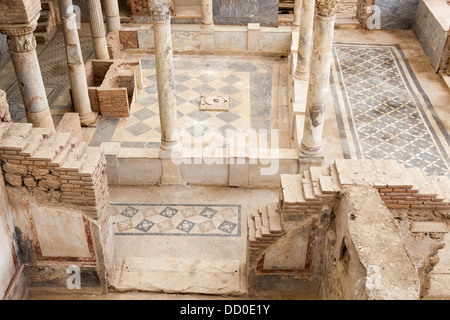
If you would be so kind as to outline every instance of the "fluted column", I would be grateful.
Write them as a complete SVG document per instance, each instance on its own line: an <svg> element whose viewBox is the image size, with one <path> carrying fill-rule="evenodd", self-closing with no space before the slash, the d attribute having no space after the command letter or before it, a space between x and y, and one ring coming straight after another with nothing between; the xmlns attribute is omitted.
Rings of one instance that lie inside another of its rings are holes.
<svg viewBox="0 0 450 320"><path fill-rule="evenodd" d="M294 13L293 22L293 26L298 27L300 26L301 18L302 0L295 0L294 5Z"/></svg>
<svg viewBox="0 0 450 320"><path fill-rule="evenodd" d="M329 89L330 73L332 58L333 39L337 5L339 0L317 0L316 5L316 22L314 34L313 51L311 58L311 64L308 87L304 129L300 148L300 152L307 155L316 155L320 153L322 148L322 133L324 121L325 108Z"/></svg>
<svg viewBox="0 0 450 320"><path fill-rule="evenodd" d="M10 54L25 108L26 117L28 122L33 124L33 126L55 129L50 110L38 60L36 50L36 41L33 32L37 26L38 15L33 21L28 24L18 25L4 25L0 26L0 33L7 35L7 40Z"/></svg>
<svg viewBox="0 0 450 320"><path fill-rule="evenodd" d="M103 1L105 11L107 28L108 32L110 32L120 30L121 26L119 8L118 0L104 0L104 3Z"/></svg>
<svg viewBox="0 0 450 320"><path fill-rule="evenodd" d="M210 28L214 26L213 17L213 1L211 0L202 0L201 15L202 28Z"/></svg>
<svg viewBox="0 0 450 320"><path fill-rule="evenodd" d="M309 72L310 60L311 54L312 38L314 23L314 9L316 0L303 0L302 4L299 33L298 50L298 56L296 70L293 76L297 79L303 80L307 80Z"/></svg>
<svg viewBox="0 0 450 320"><path fill-rule="evenodd" d="M76 23L76 15L73 11L73 7L72 0L59 0L60 15L64 34L68 67L68 72L71 85L72 99L75 112L79 114L81 126L89 126L96 122L97 114L92 111L88 91L87 81L83 58Z"/></svg>
<svg viewBox="0 0 450 320"><path fill-rule="evenodd" d="M178 184L182 183L180 168L175 162L180 156L180 146L178 142L177 127L177 113L175 93L175 85L172 43L170 19L173 12L173 3L169 0L150 0L150 10L152 14L154 36L157 84L159 109L161 129L161 135L160 156L162 163L163 174L161 180L162 184Z"/></svg>
<svg viewBox="0 0 450 320"><path fill-rule="evenodd" d="M108 53L103 16L100 0L87 0L88 9L89 13L91 33L93 38L94 48L95 54L97 59L109 60L109 53Z"/></svg>

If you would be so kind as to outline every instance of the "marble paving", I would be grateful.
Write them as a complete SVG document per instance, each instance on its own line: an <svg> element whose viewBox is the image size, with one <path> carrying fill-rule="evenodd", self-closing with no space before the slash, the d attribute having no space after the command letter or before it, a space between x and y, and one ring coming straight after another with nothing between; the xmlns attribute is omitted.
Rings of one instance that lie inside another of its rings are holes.
<svg viewBox="0 0 450 320"><path fill-rule="evenodd" d="M429 99L421 87L400 47L396 45L375 45L336 43L333 50L334 62L332 69L331 86L341 142L345 158L366 159L395 159L407 167L417 167L432 175L449 175L450 161L449 135L444 128Z"/></svg>
<svg viewBox="0 0 450 320"><path fill-rule="evenodd" d="M41 51L38 56L38 59L44 84L46 91L49 104L53 115L59 115L65 112L71 111L71 100L69 91L70 85L68 75L67 61L65 49L64 38L62 33L58 33ZM27 122L25 117L24 106L17 81L14 81L6 91L11 114L14 122ZM80 36L80 40L81 48L84 60L87 61L93 55L93 49L92 38L88 36Z"/></svg>
<svg viewBox="0 0 450 320"><path fill-rule="evenodd" d="M177 124L182 143L189 144L196 137L206 138L217 134L225 138L228 130L244 130L252 129L269 131L278 125L274 121L273 108L276 103L273 96L273 87L278 85L280 59L260 58L256 60L233 58L219 59L214 57L200 56L182 56L174 59L175 72L175 88L177 108ZM122 147L137 148L158 147L161 133L155 67L154 61L150 55L148 59L142 59L144 87L138 94L138 100L132 109L130 117L118 119L105 118L100 121L100 128L108 127L108 130L97 130L91 140L91 146L99 146L103 142L120 142ZM216 94L222 96L229 97L229 111L208 111L200 110L200 102L201 96L207 94Z"/></svg>
<svg viewBox="0 0 450 320"><path fill-rule="evenodd" d="M114 230L116 235L188 236L207 236L230 237L241 237L241 205L213 204L208 205L200 204L122 204L114 203L112 207Z"/></svg>

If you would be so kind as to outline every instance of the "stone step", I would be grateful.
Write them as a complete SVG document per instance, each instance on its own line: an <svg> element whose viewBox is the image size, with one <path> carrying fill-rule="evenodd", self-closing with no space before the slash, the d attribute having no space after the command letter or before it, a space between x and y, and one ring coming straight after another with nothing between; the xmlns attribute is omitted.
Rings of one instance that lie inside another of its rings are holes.
<svg viewBox="0 0 450 320"><path fill-rule="evenodd" d="M46 33L47 31L48 26L48 22L46 21L44 22L38 22L37 25L35 32L40 33Z"/></svg>
<svg viewBox="0 0 450 320"><path fill-rule="evenodd" d="M83 164L80 158L81 158L88 146L86 142L79 142L76 146L71 149L66 159L62 165L61 163L61 170L69 171L72 172L79 172L81 169Z"/></svg>
<svg viewBox="0 0 450 320"><path fill-rule="evenodd" d="M100 162L102 156L102 152L100 147L87 147L87 148L84 154L80 157L80 161L82 162L82 167L80 171L81 175L89 176L94 174L97 167Z"/></svg>
<svg viewBox="0 0 450 320"><path fill-rule="evenodd" d="M436 183L439 188L441 191L445 199L444 201L450 201L450 179L446 176L438 176L437 179Z"/></svg>
<svg viewBox="0 0 450 320"><path fill-rule="evenodd" d="M27 143L26 139L30 132L32 128L32 124L26 123L11 123L7 130L3 135L0 141L0 149L6 150L17 151L22 151L26 147Z"/></svg>
<svg viewBox="0 0 450 320"><path fill-rule="evenodd" d="M294 175L288 174L281 174L280 177L281 177L282 197L283 202L288 205L291 204L305 203L306 201L303 194L303 188L302 181L303 175L295 174Z"/></svg>
<svg viewBox="0 0 450 320"><path fill-rule="evenodd" d="M260 206L258 210L261 218L260 220L261 222L261 232L263 237L270 237L271 235L271 233L269 227L269 221L267 209L267 206Z"/></svg>
<svg viewBox="0 0 450 320"><path fill-rule="evenodd" d="M257 211L253 213L253 218L255 222L255 236L256 240L263 240L262 229L261 231L262 224L261 217L258 211Z"/></svg>
<svg viewBox="0 0 450 320"><path fill-rule="evenodd" d="M121 264L121 268L118 274L112 282L112 285L116 291L139 291L173 293L191 293L225 295L241 295L246 292L241 282L241 264L239 260L206 260L194 259L162 258L158 259L141 257L126 257Z"/></svg>
<svg viewBox="0 0 450 320"><path fill-rule="evenodd" d="M269 229L271 234L280 234L283 232L281 219L279 207L279 203L275 202L271 202L267 205L267 209L269 221Z"/></svg>
<svg viewBox="0 0 450 320"><path fill-rule="evenodd" d="M36 151L42 143L44 139L43 135L38 133L39 134L35 134L31 133L29 137L28 136L26 140L27 142L26 147L21 151L18 152L18 155L20 155L28 157L35 153Z"/></svg>
<svg viewBox="0 0 450 320"><path fill-rule="evenodd" d="M52 136L48 139L44 139L42 143L39 147L28 159L35 161L44 161L49 162L55 159L56 156L69 144L71 137L70 133L54 132Z"/></svg>
<svg viewBox="0 0 450 320"><path fill-rule="evenodd" d="M315 195L313 186L313 182L310 175L309 171L305 171L304 174L304 178L302 179L303 193L304 197L306 200L307 201L313 201L317 200L317 197Z"/></svg>
<svg viewBox="0 0 450 320"><path fill-rule="evenodd" d="M256 231L255 223L253 218L253 214L248 214L247 216L247 220L248 238L249 242L252 243L257 241L255 237Z"/></svg>

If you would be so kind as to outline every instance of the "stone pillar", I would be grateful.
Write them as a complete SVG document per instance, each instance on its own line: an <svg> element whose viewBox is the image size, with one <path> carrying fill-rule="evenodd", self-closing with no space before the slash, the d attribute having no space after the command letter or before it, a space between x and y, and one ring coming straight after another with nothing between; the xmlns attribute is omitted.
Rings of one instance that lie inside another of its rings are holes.
<svg viewBox="0 0 450 320"><path fill-rule="evenodd" d="M325 109L329 88L330 71L332 59L332 52L334 29L334 25L338 0L317 0L316 5L316 21L309 79L306 106L304 130L300 148L300 152L306 155L317 155L321 152L322 146L322 133Z"/></svg>
<svg viewBox="0 0 450 320"><path fill-rule="evenodd" d="M104 4L106 18L106 22L108 31L109 32L120 30L121 26L119 9L118 0L104 0L103 4Z"/></svg>
<svg viewBox="0 0 450 320"><path fill-rule="evenodd" d="M201 16L202 28L210 28L214 26L213 17L213 1L211 0L202 0Z"/></svg>
<svg viewBox="0 0 450 320"><path fill-rule="evenodd" d="M176 160L180 158L181 152L177 134L177 114L175 94L175 88L174 69L170 20L173 12L173 4L171 0L150 0L150 10L152 13L154 36L156 68L156 73L161 130L161 136L160 157L162 162L163 172L161 180L162 184L182 184L182 179L179 165L176 164Z"/></svg>
<svg viewBox="0 0 450 320"><path fill-rule="evenodd" d="M310 60L311 54L312 38L314 23L314 12L315 0L303 0L302 3L301 17L301 21L299 31L298 54L297 64L296 69L294 75L295 78L301 80L307 80L309 73Z"/></svg>
<svg viewBox="0 0 450 320"><path fill-rule="evenodd" d="M89 13L90 21L91 35L92 33L95 54L97 59L109 60L109 55L108 51L106 38L105 33L105 29L103 19L103 15L100 0L87 0L88 9Z"/></svg>
<svg viewBox="0 0 450 320"><path fill-rule="evenodd" d="M59 0L60 15L63 28L65 42L68 67L68 72L71 85L72 97L75 112L79 113L80 122L82 126L89 126L96 122L97 114L92 111L88 91L87 80L77 28L76 19L76 15L73 11L73 7L72 0Z"/></svg>
<svg viewBox="0 0 450 320"><path fill-rule="evenodd" d="M9 51L14 68L25 108L26 117L28 122L33 124L33 126L55 129L48 102L44 84L41 73L36 51L36 41L33 32L37 26L38 15L35 19L28 24L18 25L4 25L0 26L0 32L6 35L9 48Z"/></svg>
<svg viewBox="0 0 450 320"><path fill-rule="evenodd" d="M294 27L298 27L299 29L301 18L302 4L303 0L295 0L294 5L294 10L293 25Z"/></svg>

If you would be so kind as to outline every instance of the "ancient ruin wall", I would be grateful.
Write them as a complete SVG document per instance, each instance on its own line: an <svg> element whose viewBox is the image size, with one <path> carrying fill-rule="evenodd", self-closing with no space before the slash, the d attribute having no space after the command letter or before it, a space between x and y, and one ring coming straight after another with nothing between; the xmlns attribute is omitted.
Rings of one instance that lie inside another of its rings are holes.
<svg viewBox="0 0 450 320"><path fill-rule="evenodd" d="M419 299L419 289L420 283L418 273L405 248L401 233L391 214L374 188L359 186L343 187L342 197L334 213L334 222L327 234L325 257L324 277L322 285L322 299L340 299L351 300L360 299L379 300L383 299L392 300L400 300Z"/></svg>
<svg viewBox="0 0 450 320"><path fill-rule="evenodd" d="M0 161L7 185L7 192L14 218L15 234L21 253L20 260L25 264L28 281L36 286L46 287L50 284L57 287L66 287L67 266L74 264L81 268L81 273L89 287L99 287L105 289L114 270L115 254L112 227L109 206L108 186L105 171L105 156L99 148L88 148L86 143L80 139L82 137L78 114L68 113L63 118L56 132L50 132L46 129L32 128L32 124L14 123L0 123Z"/></svg>

